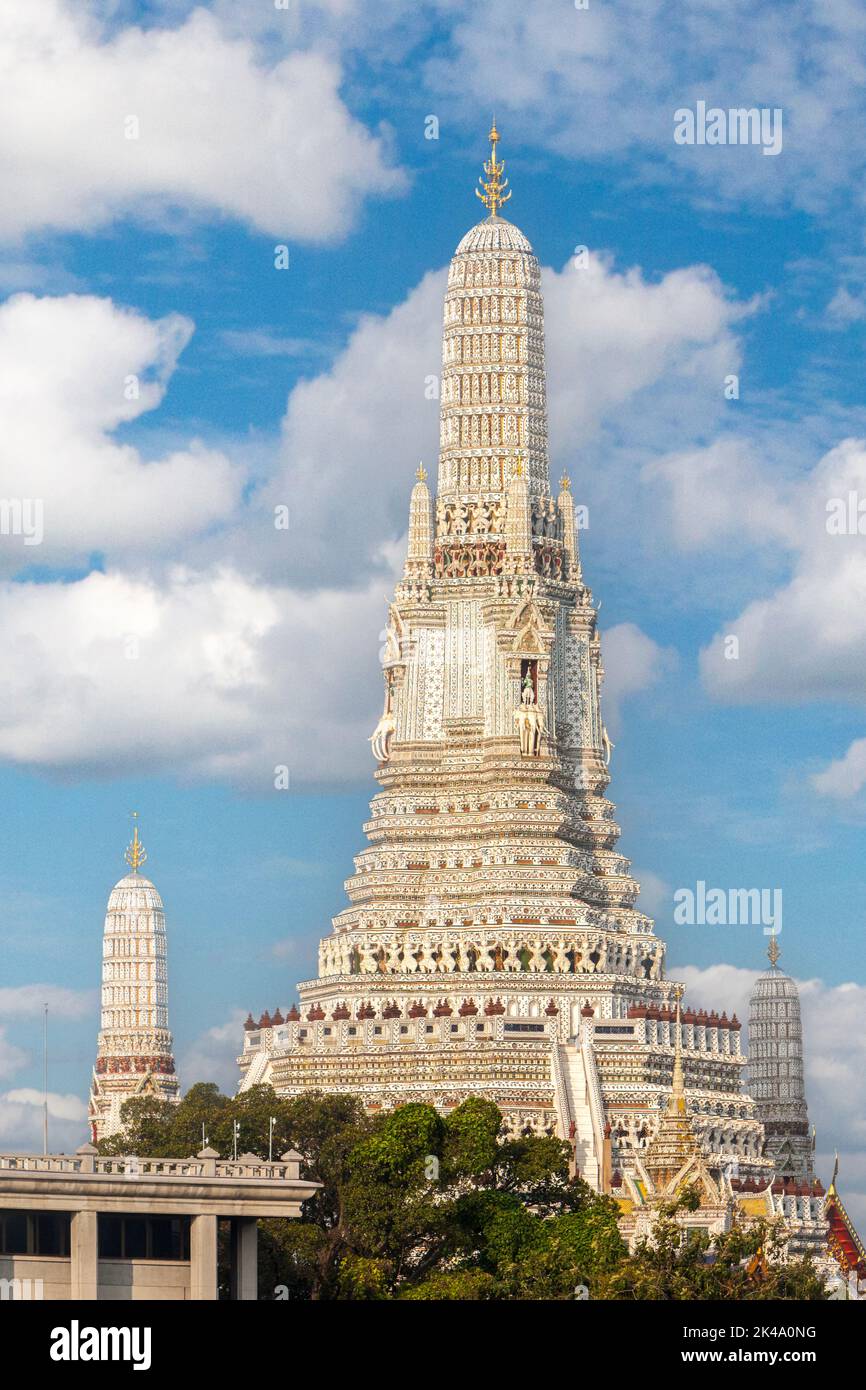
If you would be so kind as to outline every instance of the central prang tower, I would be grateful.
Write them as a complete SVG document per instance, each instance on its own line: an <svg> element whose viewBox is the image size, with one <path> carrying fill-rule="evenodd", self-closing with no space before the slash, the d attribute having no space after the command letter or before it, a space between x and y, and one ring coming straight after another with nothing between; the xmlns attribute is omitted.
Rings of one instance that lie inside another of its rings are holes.
<svg viewBox="0 0 866 1390"><path fill-rule="evenodd" d="M242 1088L264 1080L290 1095L307 1088L358 1092L372 1109L423 1099L446 1109L472 1094L495 1100L513 1131L554 1132L574 1140L576 1165L592 1183L606 1185L653 1139L670 1094L678 1026L684 1082L694 1132L707 1151L757 1177L768 1171L753 1103L741 1090L740 1030L736 1018L685 1009L679 1025L654 923L634 906L639 889L616 845L620 833L607 792L611 748L600 710L602 669L596 607L581 572L573 498L565 476L553 496L549 480L543 310L538 263L527 237L499 213L509 193L495 126L479 194L490 214L463 237L450 264L444 313L438 489L434 503L421 467L411 496L406 566L388 614L382 715L371 739L379 785L344 909L320 946L318 979L300 985L300 1005L247 1021Z"/></svg>

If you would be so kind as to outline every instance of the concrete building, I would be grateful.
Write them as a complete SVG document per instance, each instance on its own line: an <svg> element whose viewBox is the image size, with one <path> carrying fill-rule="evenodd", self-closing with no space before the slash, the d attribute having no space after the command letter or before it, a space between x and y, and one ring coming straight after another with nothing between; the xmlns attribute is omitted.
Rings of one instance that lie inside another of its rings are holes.
<svg viewBox="0 0 866 1390"><path fill-rule="evenodd" d="M104 1158L89 1144L70 1155L0 1155L0 1285L3 1297L97 1300L215 1300L218 1296L218 1222L231 1222L230 1271L232 1299L257 1299L257 1219L299 1217L302 1202L316 1190L317 1184L299 1179L300 1155L289 1151L278 1161L264 1161L252 1155L224 1161L210 1148L189 1159Z"/></svg>

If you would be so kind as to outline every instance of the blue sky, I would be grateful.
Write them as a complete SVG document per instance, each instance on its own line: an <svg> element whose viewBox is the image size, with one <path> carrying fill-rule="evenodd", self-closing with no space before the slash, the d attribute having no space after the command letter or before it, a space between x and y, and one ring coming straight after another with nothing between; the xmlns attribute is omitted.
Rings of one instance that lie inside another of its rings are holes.
<svg viewBox="0 0 866 1390"><path fill-rule="evenodd" d="M373 784L368 742L380 695L377 655L386 594L399 564L416 461L435 464L438 407L423 385L438 369L443 272L456 243L482 210L473 195L494 104L514 195L507 213L528 234L545 269L552 471L567 470L591 520L581 539L586 574L602 605L608 721L616 739L611 790L646 904L697 1001L740 1011L766 944L758 927L675 927L673 891L697 883L783 889L783 963L804 985L812 1105L823 1153L842 1148L853 1186L866 1193L862 1051L866 640L866 536L827 537L826 501L866 489L862 360L865 310L863 17L845 6L698 5L675 17L646 2L578 11L562 1L414 7L397 0L188 5L9 1L0 20L0 56L8 75L0 101L0 164L8 194L0 220L1 495L44 498L44 543L0 535L0 889L4 901L0 990L0 1141L36 1143L41 998L51 998L56 1141L75 1142L94 1049L101 922L136 807L169 920L171 1017L186 1084L207 1073L230 1085L239 1015L291 1002L294 981L314 974L315 943L340 907ZM696 103L781 108L784 148L675 146L674 110ZM276 504L291 508L289 532L273 531ZM290 791L273 790L273 767L290 767ZM741 640L736 662L719 652L727 634ZM289 270L274 269L275 246L289 247ZM728 375L739 377L739 399L724 399Z"/></svg>

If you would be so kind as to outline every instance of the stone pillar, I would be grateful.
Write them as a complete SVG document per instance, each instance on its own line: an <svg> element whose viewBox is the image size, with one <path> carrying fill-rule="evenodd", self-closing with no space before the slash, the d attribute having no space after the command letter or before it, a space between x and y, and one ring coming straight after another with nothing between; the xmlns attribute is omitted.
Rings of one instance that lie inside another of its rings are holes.
<svg viewBox="0 0 866 1390"><path fill-rule="evenodd" d="M235 1300L254 1301L258 1298L257 1258L257 1220L253 1218L234 1218L231 1223L231 1298Z"/></svg>
<svg viewBox="0 0 866 1390"><path fill-rule="evenodd" d="M70 1225L70 1299L96 1301L98 1293L98 1219L96 1210L84 1210L73 1213Z"/></svg>
<svg viewBox="0 0 866 1390"><path fill-rule="evenodd" d="M202 1214L192 1218L190 1237L190 1297L194 1300L217 1300L217 1215Z"/></svg>

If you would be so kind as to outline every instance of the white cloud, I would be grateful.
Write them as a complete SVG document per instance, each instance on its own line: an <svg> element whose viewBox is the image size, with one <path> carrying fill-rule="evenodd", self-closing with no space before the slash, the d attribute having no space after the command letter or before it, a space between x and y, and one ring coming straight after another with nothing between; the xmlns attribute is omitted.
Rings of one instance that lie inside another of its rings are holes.
<svg viewBox="0 0 866 1390"><path fill-rule="evenodd" d="M288 357L288 358L317 356L323 352L322 344L316 339L292 337L283 335L268 329L255 329L253 330L226 330L221 333L221 340L229 350L243 357Z"/></svg>
<svg viewBox="0 0 866 1390"><path fill-rule="evenodd" d="M545 318L551 434L555 450L571 449L573 439L587 440L602 423L622 429L620 409L624 404L640 409L643 443L654 426L667 421L675 398L679 428L690 417L706 426L708 405L716 415L723 405L723 378L739 366L739 348L731 329L752 307L730 300L715 272L701 265L671 271L656 282L649 281L638 267L618 272L608 256L591 250L584 265L569 263L559 272L544 271Z"/></svg>
<svg viewBox="0 0 866 1390"><path fill-rule="evenodd" d="M242 473L222 454L194 442L163 457L147 460L136 447L116 441L112 432L160 404L179 355L192 334L192 323L177 314L153 321L94 296L40 298L21 293L0 306L0 410L4 423L0 438L0 497L40 505L41 526L35 526L35 513L25 512L19 535L4 535L1 553L7 567L86 560L96 550L110 555L161 552L189 534L200 533L232 511L240 496Z"/></svg>
<svg viewBox="0 0 866 1390"><path fill-rule="evenodd" d="M640 883L640 893L638 903L639 909L655 919L665 912L671 912L673 904L673 891L669 884L653 871L635 868L632 869L633 877Z"/></svg>
<svg viewBox="0 0 866 1390"><path fill-rule="evenodd" d="M738 542L776 543L787 547L795 545L799 533L797 511L778 486L764 473L762 462L756 459L754 442L738 436L724 435L708 445L667 455L646 465L642 472L643 481L654 482L660 479L669 485L674 540L683 550L697 551Z"/></svg>
<svg viewBox="0 0 866 1390"><path fill-rule="evenodd" d="M23 1018L41 1016L44 1005L48 1005L50 1018L78 1019L87 1016L95 1007L95 994L91 991L81 991L51 984L32 984L20 986L9 986L0 988L0 1018Z"/></svg>
<svg viewBox="0 0 866 1390"><path fill-rule="evenodd" d="M676 663L676 653L671 649L660 646L633 623L627 622L612 627L602 634L604 669L603 703L606 717L615 731L621 721L621 703L630 696L656 685Z"/></svg>
<svg viewBox="0 0 866 1390"><path fill-rule="evenodd" d="M0 1093L0 1147L5 1151L42 1152L43 1116L43 1093L28 1087ZM87 1108L81 1098L72 1094L48 1093L49 1152L70 1152L88 1140L87 1121Z"/></svg>
<svg viewBox="0 0 866 1390"><path fill-rule="evenodd" d="M748 0L732 0L722 12L713 4L674 10L643 0L621 7L593 5L580 11L557 0L498 0L496 6L482 4L459 9L450 25L450 44L436 46L426 68L430 87L460 118L477 120L477 111L496 111L506 157L508 136L532 126L533 141L565 156L597 160L630 154L645 176L692 186L702 199L735 198L774 202L788 198L813 211L825 212L831 189L860 186L864 153L850 134L864 125L862 65L853 55L861 38L862 18L850 4L816 8L803 3L761 12ZM755 105L783 109L783 150L777 157L765 157L757 146L679 146L674 143L674 112L699 100L728 109ZM454 7L442 0L441 8L450 20Z"/></svg>
<svg viewBox="0 0 866 1390"><path fill-rule="evenodd" d="M866 500L866 442L848 438L825 455L807 479L790 487L787 498L780 497L776 508L789 516L784 527L797 542L791 578L767 597L753 600L738 617L731 619L701 653L700 664L704 685L718 698L735 701L842 699L861 704L866 696L866 560L861 533L834 534L828 527L831 506L840 504L847 519L850 494ZM731 633L739 639L739 655L735 660L725 656L725 637Z"/></svg>
<svg viewBox="0 0 866 1390"><path fill-rule="evenodd" d="M243 1048L245 1010L236 1009L228 1021L207 1030L191 1043L180 1059L178 1068L184 1091L199 1082L215 1082L225 1094L235 1094L239 1078L236 1058Z"/></svg>
<svg viewBox="0 0 866 1390"><path fill-rule="evenodd" d="M852 800L866 785L866 738L860 738L853 741L842 757L831 761L827 767L812 777L812 784L819 793L825 796L842 800Z"/></svg>
<svg viewBox="0 0 866 1390"><path fill-rule="evenodd" d="M304 49L270 62L247 37L231 35L214 15L199 7L177 28L101 28L94 16L70 0L6 0L0 12L0 87L4 112L0 127L0 168L4 189L0 221L0 234L14 238L39 227L90 230L128 213L152 219L173 206L236 217L279 238L328 241L345 233L364 194L393 192L401 186L401 176L389 167L383 142L353 119L339 96L341 70L335 59ZM126 138L130 117L138 121L138 139Z"/></svg>
<svg viewBox="0 0 866 1390"><path fill-rule="evenodd" d="M160 403L192 325L175 315L155 322L93 297L15 298L0 310L0 393L8 427L0 444L0 496L44 496L45 540L42 547L7 546L10 562L84 560L96 549L106 556L107 570L72 582L0 585L0 637L6 657L0 672L0 757L22 765L113 774L140 765L144 728L152 770L272 785L275 765L288 764L293 781L340 780L369 770L367 738L381 693L375 651L387 592L402 561L409 495L419 454L435 467L439 406L429 387L440 372L443 272L432 272L386 316L365 315L328 371L298 384L289 397L278 456L258 461L259 490L241 500L245 471L221 452L191 446L153 461L112 433ZM595 257L588 271L547 272L553 310L551 357L561 363L550 394L562 451L573 429L591 430L605 411L620 420L647 386L716 380L719 361L737 355L730 328L742 309L728 302L718 281L702 270L673 273L654 286ZM659 680L671 656L627 623L605 638L606 704L614 728L619 701ZM122 382L132 373L142 381L138 400L126 400ZM635 406L635 429L644 439L652 409ZM289 507L290 529L275 529L273 507Z"/></svg>
<svg viewBox="0 0 866 1390"><path fill-rule="evenodd" d="M375 645L385 609L379 581L353 593L325 589L303 593L257 583L231 570L197 572L174 567L161 580L111 571L64 584L0 584L0 639L5 657L0 672L0 757L19 765L114 775L129 770L239 779L266 791L273 787L275 766L287 765L292 781L341 780L373 768L367 740L381 686Z"/></svg>
<svg viewBox="0 0 866 1390"><path fill-rule="evenodd" d="M827 307L825 316L828 327L839 329L843 329L860 322L866 317L866 303L862 297L852 293L845 285L840 285Z"/></svg>
<svg viewBox="0 0 866 1390"><path fill-rule="evenodd" d="M283 424L279 467L262 500L267 508L282 502L290 506L291 531L275 556L282 572L288 572L299 584L353 583L381 565L381 546L394 543L407 529L410 494L419 457L432 464L438 450L439 400L424 395L428 378L438 379L441 366L441 319L445 281L444 272L431 272L386 316L365 315L331 368L313 379L302 381L291 391Z"/></svg>
<svg viewBox="0 0 866 1390"><path fill-rule="evenodd" d="M27 1060L27 1054L13 1043L6 1037L6 1029L0 1026L0 1078L5 1079L14 1075L24 1066Z"/></svg>

